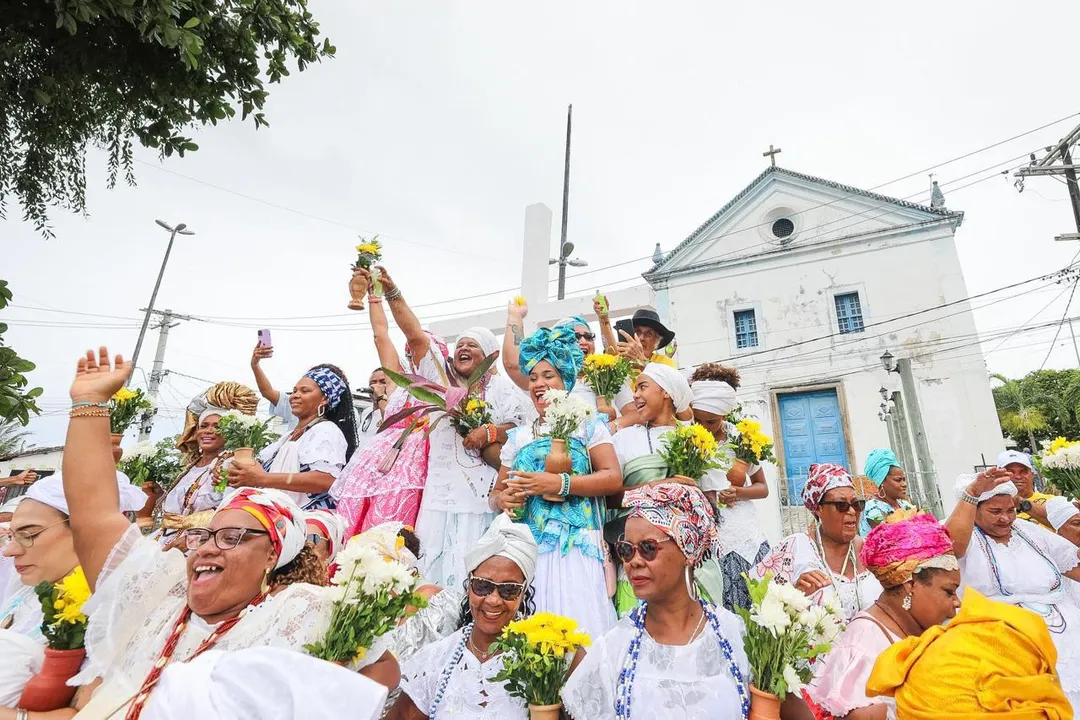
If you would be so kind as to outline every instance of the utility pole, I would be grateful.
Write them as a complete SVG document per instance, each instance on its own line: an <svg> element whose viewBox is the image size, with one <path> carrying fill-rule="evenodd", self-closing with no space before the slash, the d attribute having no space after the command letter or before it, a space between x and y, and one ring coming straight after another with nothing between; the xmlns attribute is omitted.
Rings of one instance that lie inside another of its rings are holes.
<svg viewBox="0 0 1080 720"><path fill-rule="evenodd" d="M1048 154L1038 161L1032 153L1030 165L1016 171L1014 175L1019 178L1017 187L1022 191L1024 177L1064 175L1073 212L1076 229L1076 233L1066 233L1058 236L1056 240L1080 240L1080 188L1077 177L1077 166L1073 164L1071 150L1080 140L1080 124L1055 146L1046 148ZM1062 164L1055 164L1059 159Z"/></svg>
<svg viewBox="0 0 1080 720"><path fill-rule="evenodd" d="M1076 338L1073 327L1073 320L1071 317L1068 321L1073 345L1077 360L1078 367L1080 367L1080 347L1078 347Z"/></svg>
<svg viewBox="0 0 1080 720"><path fill-rule="evenodd" d="M571 146L572 108L572 103L568 108L565 155L561 234L558 258L549 260L549 264L558 264L558 285L557 300L563 300L565 295L566 266L582 267L587 265L586 261L569 258L574 249L574 244L567 241L568 221L568 210Z"/></svg>
<svg viewBox="0 0 1080 720"><path fill-rule="evenodd" d="M929 493L933 490L934 498L926 498L934 505L928 509L940 516L943 512L937 492L937 477L923 422L923 418L912 371L910 358L899 358L896 363L896 372L900 373L903 390L904 401L906 405L906 418L910 423L911 433L914 439L915 451L920 473L924 475L927 481L919 484Z"/></svg>
<svg viewBox="0 0 1080 720"><path fill-rule="evenodd" d="M155 328L159 329L159 336L152 370L148 384L148 397L155 402L155 407L143 413L140 423L138 442L143 442L147 440L152 430L160 384L164 376L163 367L169 332L171 328L175 327L180 324L172 320L196 320L192 316L173 313L169 308L163 311L144 309L148 316L152 314L160 317Z"/></svg>
<svg viewBox="0 0 1080 720"><path fill-rule="evenodd" d="M186 224L180 223L173 228L160 219L155 221L158 225L170 233L169 241L152 293L149 304L145 310L145 314L131 362L133 368L137 367L141 349L151 316L154 312L154 307L165 269L170 256L176 234L187 235L194 235L193 231L186 229ZM133 372L126 382L129 386L134 375Z"/></svg>
<svg viewBox="0 0 1080 720"><path fill-rule="evenodd" d="M912 451L910 433L906 417L902 392L896 391L892 393L893 413L891 417L895 422L898 445L896 451L903 468L913 468L916 472L916 481L915 486L921 492L922 484L919 480L917 468Z"/></svg>

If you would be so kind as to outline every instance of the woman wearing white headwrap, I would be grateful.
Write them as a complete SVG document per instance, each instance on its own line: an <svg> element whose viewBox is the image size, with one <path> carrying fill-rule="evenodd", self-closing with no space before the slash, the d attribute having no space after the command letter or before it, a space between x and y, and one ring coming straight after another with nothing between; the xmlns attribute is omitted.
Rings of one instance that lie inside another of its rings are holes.
<svg viewBox="0 0 1080 720"><path fill-rule="evenodd" d="M386 687L354 672L292 650L266 647L239 650L233 652L209 651L189 662L171 664L163 673L158 687L147 704L143 714L144 720L264 720L270 718L348 718L352 720L376 720L380 716L387 693Z"/></svg>
<svg viewBox="0 0 1080 720"><path fill-rule="evenodd" d="M732 458L728 449L728 440L736 430L727 417L738 407L736 392L740 381L738 370L710 363L699 366L691 377L692 403L694 420L712 433L724 454L721 468L708 471L701 481L700 488L716 509L717 523L721 529L720 538L721 550L713 563L707 562L697 575L709 593L730 610L750 607L750 597L742 576L769 555L770 546L761 527L753 500L768 498L769 489L763 470L757 463L744 471L736 467L730 467ZM722 588L717 596L717 584ZM712 577L718 572L720 577Z"/></svg>
<svg viewBox="0 0 1080 720"><path fill-rule="evenodd" d="M72 682L87 684L100 677L104 680L83 712L89 717L107 717L117 712L131 720L139 716L163 669L173 660L184 661L209 649L232 650L270 645L298 649L321 638L327 629L335 590L301 583L275 587L314 551L305 545L306 529L302 511L286 494L270 489L242 488L227 495L205 527L186 530L187 559L180 551L165 552L130 525L119 511L118 493L102 480L114 473L108 434L108 413L99 411L128 378L132 368L118 357L114 369L105 348L80 360L71 393L74 404L67 436L63 485L72 510L70 520L76 554L94 594L84 609L90 619L85 637L89 663Z"/></svg>
<svg viewBox="0 0 1080 720"><path fill-rule="evenodd" d="M973 588L991 600L1023 607L1041 616L1046 622L1057 650L1057 669L1062 688L1074 706L1080 707L1080 609L1071 602L1066 587L1080 579L1080 559L1075 545L1034 523L1017 523L1014 499L1018 492L1007 469L993 468L976 476L964 475L957 479L956 492L958 501L946 523L953 540L965 586Z"/></svg>
<svg viewBox="0 0 1080 720"><path fill-rule="evenodd" d="M0 611L0 706L15 706L27 681L40 670L44 657L45 639L41 632L43 613L34 589L41 582L56 583L73 573L79 564L73 544L72 531L68 525L69 509L60 473L36 482L21 498L11 520L12 537L3 547L4 560L12 560L20 581L19 590L10 597ZM129 512L138 511L145 503L147 496L121 473L115 472L122 509Z"/></svg>
<svg viewBox="0 0 1080 720"><path fill-rule="evenodd" d="M499 515L485 534L470 549L466 558L468 595L462 606L461 629L423 649L402 666L402 694L394 706L392 717L404 720L439 717L486 718L527 718L528 712L522 700L510 696L503 685L490 681L502 668L502 654L490 652L490 645L513 619L532 613L531 582L537 562L537 546L530 531L525 525L513 522L505 515Z"/></svg>
<svg viewBox="0 0 1080 720"><path fill-rule="evenodd" d="M429 437L427 477L415 528L425 552L419 567L423 576L441 587L460 585L465 575L464 551L482 535L494 516L489 507L488 498L495 485L500 452L508 430L532 420L535 415L526 397L505 374L498 373L496 361L479 382L479 393L492 417L492 422L462 437L449 421L440 421ZM460 335L449 361L443 364L430 353L432 342L405 301L400 290L384 268L379 267L380 277L388 304L398 326L405 335L418 374L426 378L438 377L441 385L465 386L485 358L498 350L498 343L491 331L484 328L471 328Z"/></svg>

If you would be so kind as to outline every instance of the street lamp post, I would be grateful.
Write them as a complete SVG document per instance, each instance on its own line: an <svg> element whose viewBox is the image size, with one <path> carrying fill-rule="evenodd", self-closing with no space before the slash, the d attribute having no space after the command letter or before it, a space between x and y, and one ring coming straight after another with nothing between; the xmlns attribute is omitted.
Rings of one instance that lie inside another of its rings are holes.
<svg viewBox="0 0 1080 720"><path fill-rule="evenodd" d="M155 223L170 233L170 237L167 247L152 293L139 334L137 342L131 361L132 367L136 367L147 328L154 310L155 302L176 235L194 235L193 231L187 229L186 223L179 223L174 228L158 218ZM129 377L128 383L129 385L133 377Z"/></svg>

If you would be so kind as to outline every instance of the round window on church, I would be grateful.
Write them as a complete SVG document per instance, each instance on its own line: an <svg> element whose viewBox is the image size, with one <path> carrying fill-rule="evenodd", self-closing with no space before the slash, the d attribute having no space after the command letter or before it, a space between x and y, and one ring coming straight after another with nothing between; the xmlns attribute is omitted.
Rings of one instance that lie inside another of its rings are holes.
<svg viewBox="0 0 1080 720"><path fill-rule="evenodd" d="M795 227L793 221L785 217L776 220L772 225L771 230L774 237L782 241L788 238L794 233Z"/></svg>

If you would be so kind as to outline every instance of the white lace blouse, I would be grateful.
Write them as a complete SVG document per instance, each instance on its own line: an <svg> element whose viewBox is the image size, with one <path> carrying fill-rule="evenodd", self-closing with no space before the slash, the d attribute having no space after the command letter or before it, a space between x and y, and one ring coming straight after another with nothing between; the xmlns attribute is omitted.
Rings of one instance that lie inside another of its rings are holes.
<svg viewBox="0 0 1080 720"><path fill-rule="evenodd" d="M164 512L179 515L184 515L216 508L223 498L223 493L214 492L214 485L216 481L212 473L215 463L211 463L203 467L193 466L182 476L170 490L164 499L162 507ZM184 503L189 491L196 483L198 484L186 509Z"/></svg>
<svg viewBox="0 0 1080 720"><path fill-rule="evenodd" d="M98 580L95 592L85 606L89 621L85 639L88 659L81 672L70 683L74 685L87 684L100 676L105 681L96 693L113 699L118 705L129 701L138 691L159 655L186 603L187 578L185 557L179 550L162 551L156 543L142 536L138 526L132 525L114 547ZM332 589L295 583L247 612L241 620L217 641L214 649L229 650L265 646L301 650L304 644L318 641L327 630L332 606ZM216 627L192 614L173 655L173 661L185 661Z"/></svg>
<svg viewBox="0 0 1080 720"><path fill-rule="evenodd" d="M510 696L502 684L489 681L502 670L503 655L497 655L482 664L468 649L464 649L448 680L437 708L436 718L487 718L502 720L528 717L527 707L522 700ZM432 707L444 671L452 661L462 643L464 630L460 629L452 634L422 649L401 667L401 689L424 715L432 717Z"/></svg>
<svg viewBox="0 0 1080 720"><path fill-rule="evenodd" d="M631 718L650 719L678 717L688 720L711 720L742 717L741 702L737 687L713 629L707 623L696 639L687 646L659 645L646 631L642 639L631 695ZM615 706L619 676L627 663L629 646L637 630L630 618L624 618L614 628L595 640L579 666L570 677L562 692L564 708L574 720L616 720ZM744 627L741 618L721 608L715 608L721 631L732 648L733 657L745 683L749 682L749 665L743 646Z"/></svg>

